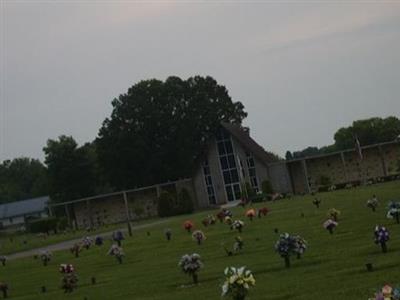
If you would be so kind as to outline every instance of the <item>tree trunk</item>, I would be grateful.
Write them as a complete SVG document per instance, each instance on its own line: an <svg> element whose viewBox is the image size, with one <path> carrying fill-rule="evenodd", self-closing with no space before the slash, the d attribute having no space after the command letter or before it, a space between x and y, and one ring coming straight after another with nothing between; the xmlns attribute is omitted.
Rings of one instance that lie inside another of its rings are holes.
<svg viewBox="0 0 400 300"><path fill-rule="evenodd" d="M290 257L289 256L285 256L284 258L285 262L285 266L286 268L290 268Z"/></svg>

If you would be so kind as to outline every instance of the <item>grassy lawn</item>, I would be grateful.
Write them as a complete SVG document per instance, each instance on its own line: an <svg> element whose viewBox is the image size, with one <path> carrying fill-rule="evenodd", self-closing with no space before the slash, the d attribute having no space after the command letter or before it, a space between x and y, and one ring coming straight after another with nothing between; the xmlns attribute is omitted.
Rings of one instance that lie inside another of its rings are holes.
<svg viewBox="0 0 400 300"><path fill-rule="evenodd" d="M93 247L76 258L67 251L55 252L53 259L46 268L40 262L31 258L9 261L7 267L0 267L0 281L6 281L10 287L10 299L85 299L89 300L108 299L174 300L181 299L201 300L208 299L220 299L224 267L245 265L252 270L257 282L247 299L336 299L366 299L372 296L376 288L386 283L400 284L400 226L395 221L386 219L386 203L392 199L400 199L400 182L392 182L374 186L319 194L323 202L318 210L312 205L310 196L299 197L266 204L272 210L267 217L250 222L243 216L245 209L233 208L234 217L247 222L242 234L245 244L243 254L228 257L221 246L222 241L232 245L237 234L226 225L220 224L206 228L199 222L210 212L173 218L168 223L137 231L122 244L126 255L123 265L119 265L114 258L106 255L111 242L107 241L103 247ZM273 249L278 236L273 229L278 228L280 232L299 234L307 240L309 247L301 260L292 258L292 267L285 270L283 260ZM177 265L182 254L194 252L201 254L204 267L199 273L199 286L190 286L191 278L181 272ZM75 267L80 280L78 289L71 294L65 295L59 287L61 276L58 272L59 263L72 263ZM373 243L373 228L378 223L387 226L391 235L386 254L381 253L380 247ZM186 219L194 220L196 226L204 231L207 237L203 245L198 246L182 228L182 222ZM338 228L332 236L322 226L328 209L334 207L341 211ZM366 200L376 193L380 201L380 206L375 213L366 207ZM169 226L173 232L172 242L166 241L162 230ZM367 272L364 265L371 261L374 266L374 272ZM45 294L40 293L40 288L44 284L49 292ZM92 276L96 276L97 284L92 286L90 282Z"/></svg>

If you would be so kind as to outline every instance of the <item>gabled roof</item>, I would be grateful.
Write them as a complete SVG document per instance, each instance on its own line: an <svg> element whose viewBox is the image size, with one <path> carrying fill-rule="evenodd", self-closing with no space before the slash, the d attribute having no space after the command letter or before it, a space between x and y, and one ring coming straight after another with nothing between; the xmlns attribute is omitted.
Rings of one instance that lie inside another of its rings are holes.
<svg viewBox="0 0 400 300"><path fill-rule="evenodd" d="M266 165L270 163L278 161L278 157L272 153L268 152L254 140L250 136L248 132L247 132L239 125L229 123L221 122L222 127L226 129L243 147L249 151L262 162Z"/></svg>
<svg viewBox="0 0 400 300"><path fill-rule="evenodd" d="M0 219L12 218L13 217L22 216L28 214L40 212L45 211L50 198L47 196L42 197L13 202L8 203L0 205Z"/></svg>

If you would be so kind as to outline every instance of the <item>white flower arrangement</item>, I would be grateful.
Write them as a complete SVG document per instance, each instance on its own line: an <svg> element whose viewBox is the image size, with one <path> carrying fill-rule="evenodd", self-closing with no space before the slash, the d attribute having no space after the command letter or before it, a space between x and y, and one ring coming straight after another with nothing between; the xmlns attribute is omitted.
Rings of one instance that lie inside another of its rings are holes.
<svg viewBox="0 0 400 300"><path fill-rule="evenodd" d="M243 227L246 224L242 221L240 220L237 220L233 221L231 225L231 229L235 229L239 231L240 232L241 232Z"/></svg>
<svg viewBox="0 0 400 300"><path fill-rule="evenodd" d="M231 267L227 267L224 272L226 278L224 283L222 287L222 296L231 296L235 300L244 300L247 295L249 291L250 287L255 285L255 279L251 271L247 269L244 266L239 268Z"/></svg>
<svg viewBox="0 0 400 300"><path fill-rule="evenodd" d="M181 268L183 272L193 277L193 281L196 285L197 283L197 273L203 266L203 264L200 259L201 259L200 255L196 253L192 253L194 254L186 254L182 256L178 264Z"/></svg>

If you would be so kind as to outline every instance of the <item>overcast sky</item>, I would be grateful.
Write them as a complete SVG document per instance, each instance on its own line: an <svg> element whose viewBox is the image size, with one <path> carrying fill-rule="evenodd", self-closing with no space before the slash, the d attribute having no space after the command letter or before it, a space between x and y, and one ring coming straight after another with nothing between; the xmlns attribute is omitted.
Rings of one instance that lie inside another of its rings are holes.
<svg viewBox="0 0 400 300"><path fill-rule="evenodd" d="M44 159L42 149L48 138L56 139L61 134L71 135L81 144L95 138L103 120L111 114L111 100L142 79L157 78L163 80L171 74L185 78L195 75L210 75L227 87L232 98L244 104L249 116L244 124L250 127L252 136L266 149L284 156L285 150L298 150L310 145L322 146L333 143L333 134L340 127L350 125L353 120L375 116L400 115L400 1L302 1L152 1L33 1L1 1L0 161L22 156Z"/></svg>

